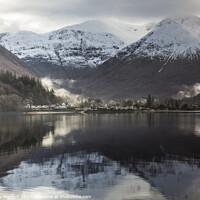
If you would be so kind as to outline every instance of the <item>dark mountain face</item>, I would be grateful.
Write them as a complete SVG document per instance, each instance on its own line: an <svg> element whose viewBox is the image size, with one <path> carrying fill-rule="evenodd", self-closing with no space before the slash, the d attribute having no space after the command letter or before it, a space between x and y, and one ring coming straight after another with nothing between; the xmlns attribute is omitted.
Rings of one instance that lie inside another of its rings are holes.
<svg viewBox="0 0 200 200"><path fill-rule="evenodd" d="M83 77L76 85L81 88L86 95L92 96L97 98L108 99L119 99L124 97L141 98L146 98L150 92L157 97L167 97L176 95L180 90L183 90L184 85L192 85L200 81L200 62L192 63L176 61L165 66L161 72L160 71L163 65L163 63L159 61L145 60L135 60L127 62L121 62L114 58L106 63L98 69L90 74L87 78Z"/></svg>
<svg viewBox="0 0 200 200"><path fill-rule="evenodd" d="M16 75L21 75L25 74L31 76L37 76L35 72L32 70L30 66L22 61L16 56L10 52L2 46L0 44L0 70L11 71L9 72L16 73Z"/></svg>
<svg viewBox="0 0 200 200"><path fill-rule="evenodd" d="M55 64L48 62L41 62L41 60L36 60L32 59L27 62L36 73L39 74L40 77L49 77L53 79L62 79L63 81L66 80L75 80L79 78L81 76L88 73L92 68L88 66L89 67L74 68L76 67L70 66L63 66Z"/></svg>

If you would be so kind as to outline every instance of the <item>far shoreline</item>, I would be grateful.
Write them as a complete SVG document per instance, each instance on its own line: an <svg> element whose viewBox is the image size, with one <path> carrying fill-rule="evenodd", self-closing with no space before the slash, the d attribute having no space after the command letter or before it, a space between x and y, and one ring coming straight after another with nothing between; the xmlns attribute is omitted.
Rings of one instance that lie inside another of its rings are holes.
<svg viewBox="0 0 200 200"><path fill-rule="evenodd" d="M124 114L143 113L200 113L200 110L31 110L27 111L8 111L0 112L0 115L13 115L17 114L26 115L31 115L48 114L67 114L71 115L76 114Z"/></svg>

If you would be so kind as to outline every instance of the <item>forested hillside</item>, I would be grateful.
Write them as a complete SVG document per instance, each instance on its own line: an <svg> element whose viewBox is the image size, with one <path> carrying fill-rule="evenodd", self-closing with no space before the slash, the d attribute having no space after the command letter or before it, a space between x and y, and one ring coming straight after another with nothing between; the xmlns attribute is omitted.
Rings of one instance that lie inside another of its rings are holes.
<svg viewBox="0 0 200 200"><path fill-rule="evenodd" d="M39 80L36 80L35 78L25 75L18 77L14 74L10 72L1 70L3 71L0 71L0 111L18 110L22 109L24 105L30 104L41 105L47 104L56 103L58 99L57 98L54 94L53 90L50 91L44 88Z"/></svg>

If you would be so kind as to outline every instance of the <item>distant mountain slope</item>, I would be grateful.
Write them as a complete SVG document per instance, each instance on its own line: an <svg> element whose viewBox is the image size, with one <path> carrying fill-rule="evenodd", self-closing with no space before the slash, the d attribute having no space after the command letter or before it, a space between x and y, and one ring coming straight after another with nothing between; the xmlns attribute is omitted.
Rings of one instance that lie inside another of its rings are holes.
<svg viewBox="0 0 200 200"><path fill-rule="evenodd" d="M27 31L20 31L14 34L10 33L4 33L0 34L0 44L1 44L24 61L31 65L35 70L43 76L50 75L56 78L75 78L84 71L83 68L94 67L101 64L116 54L121 49L127 45L139 39L155 26L151 25L143 26L134 26L129 24L121 23L110 24L98 21L88 21L81 24L65 27L61 29L44 34L38 34Z"/></svg>
<svg viewBox="0 0 200 200"><path fill-rule="evenodd" d="M36 76L36 74L29 65L20 60L19 58L10 52L2 46L0 44L0 69L2 70L9 71L15 73L17 74L15 75L21 75L25 74L31 76Z"/></svg>
<svg viewBox="0 0 200 200"><path fill-rule="evenodd" d="M168 97L176 94L185 87L183 85L191 85L200 82L200 19L197 17L184 17L182 18L168 18L160 22L156 28L141 39L118 52L115 57L110 59L97 69L92 72L87 78L83 77L77 85L87 94L95 97L107 99L115 98L130 97L139 98L146 97L150 93L155 95L158 97Z"/></svg>

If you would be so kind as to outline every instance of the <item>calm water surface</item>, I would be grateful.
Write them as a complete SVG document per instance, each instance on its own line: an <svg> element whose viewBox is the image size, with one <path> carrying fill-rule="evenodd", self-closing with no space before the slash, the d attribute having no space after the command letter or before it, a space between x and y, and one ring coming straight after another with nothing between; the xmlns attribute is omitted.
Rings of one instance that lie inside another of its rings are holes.
<svg viewBox="0 0 200 200"><path fill-rule="evenodd" d="M13 114L0 114L0 199L25 199L29 200L36 199L80 199L103 200L165 200L200 199L200 113L145 113L123 114L87 114L83 115L51 114L31 114L27 115Z"/></svg>

